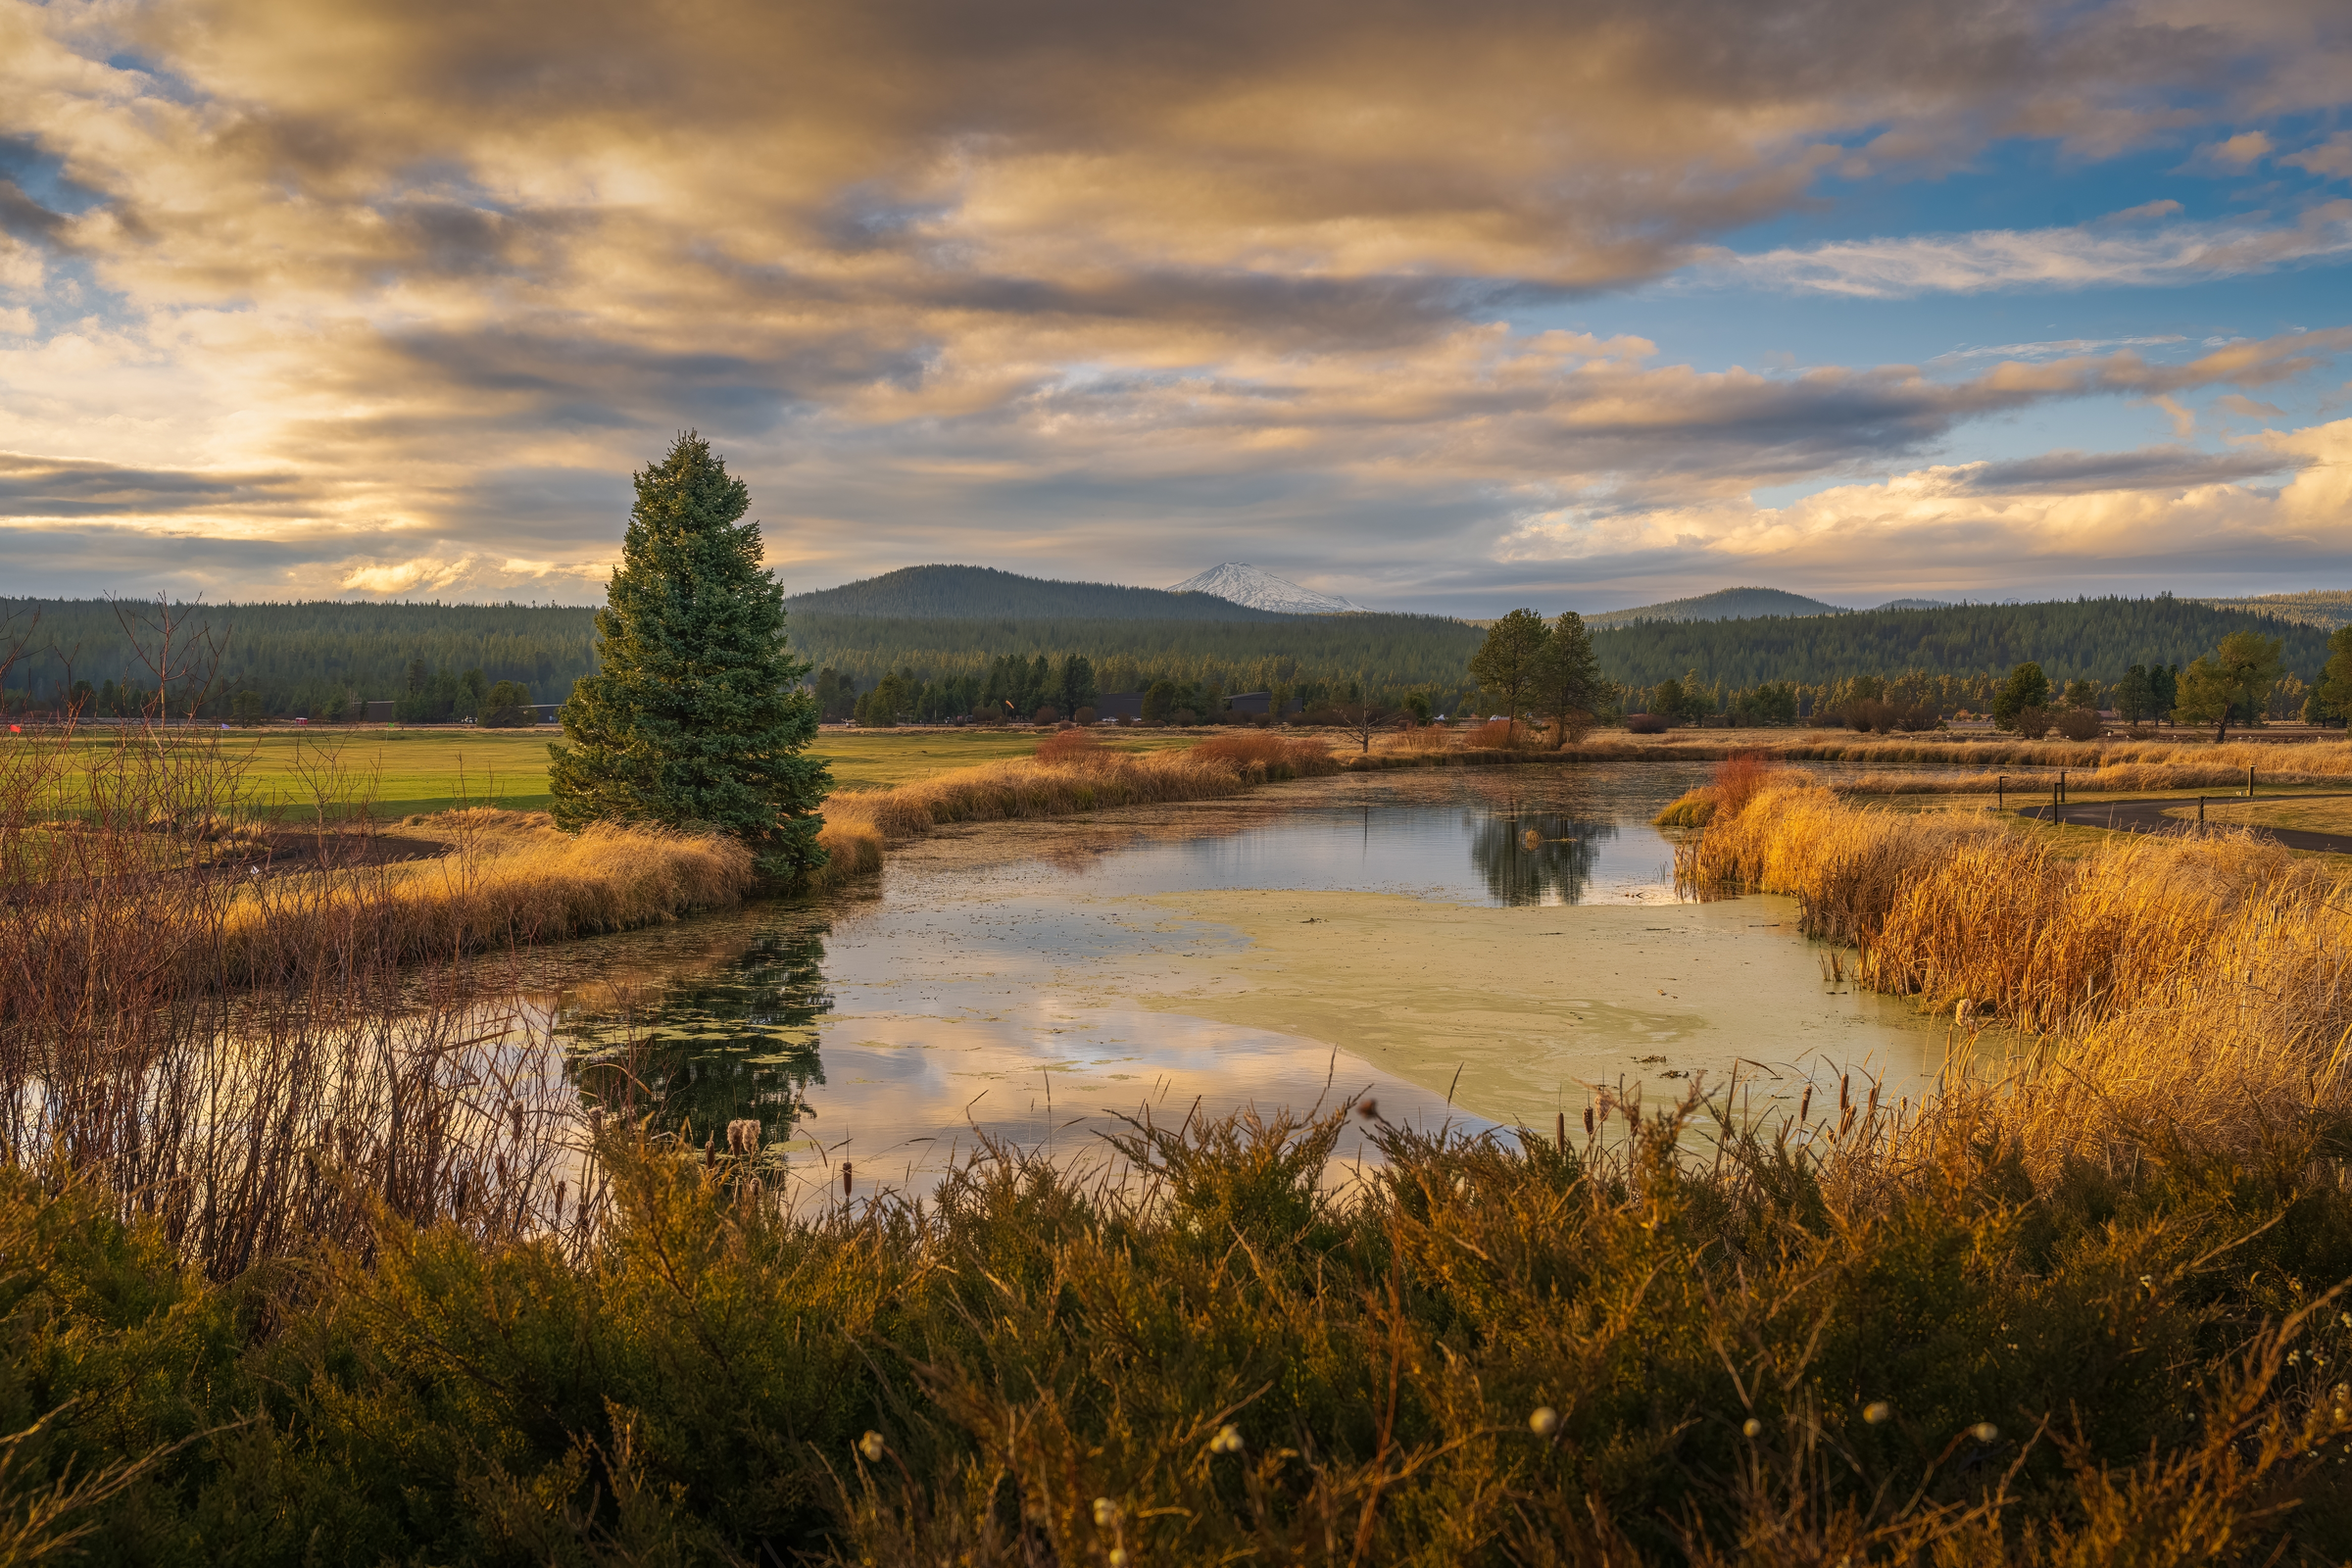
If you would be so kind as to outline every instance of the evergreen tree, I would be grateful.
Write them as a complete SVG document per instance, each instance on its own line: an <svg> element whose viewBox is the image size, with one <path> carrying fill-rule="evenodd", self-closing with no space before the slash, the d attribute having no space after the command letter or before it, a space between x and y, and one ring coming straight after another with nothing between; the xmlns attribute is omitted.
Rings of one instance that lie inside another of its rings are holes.
<svg viewBox="0 0 2352 1568"><path fill-rule="evenodd" d="M2135 727L2143 720L2161 711L2155 703L2154 689L2147 668L2141 664L2132 664L2116 687L2115 704L2119 718Z"/></svg>
<svg viewBox="0 0 2352 1568"><path fill-rule="evenodd" d="M661 461L635 475L636 498L606 606L597 615L599 670L579 680L562 712L566 744L550 748L554 815L568 830L604 817L717 827L752 845L765 875L795 879L823 863L818 809L830 781L823 762L801 754L816 732L816 702L798 686L809 668L787 649L782 588L762 569L760 524L743 522L749 492L696 433L687 432Z"/></svg>
<svg viewBox="0 0 2352 1568"><path fill-rule="evenodd" d="M2016 665L1992 704L1992 714L1996 728L2007 731L2016 729L2019 714L2029 709L2041 709L2047 705L2050 695L2050 682L2039 664L2030 662Z"/></svg>
<svg viewBox="0 0 2352 1568"><path fill-rule="evenodd" d="M2329 656L2316 693L2326 717L2341 717L2352 715L2352 625L2336 628L2329 636L2328 646Z"/></svg>
<svg viewBox="0 0 2352 1568"><path fill-rule="evenodd" d="M1480 649L1471 658L1467 668L1483 690L1502 701L1504 717L1515 723L1522 717L1535 683L1538 659L1549 634L1541 616L1531 610L1518 608L1492 624Z"/></svg>
<svg viewBox="0 0 2352 1568"><path fill-rule="evenodd" d="M1572 611L1561 613L1538 653L1535 672L1536 706L1556 722L1555 734L1565 739L1571 728L1589 724L1605 704L1607 687L1582 617Z"/></svg>

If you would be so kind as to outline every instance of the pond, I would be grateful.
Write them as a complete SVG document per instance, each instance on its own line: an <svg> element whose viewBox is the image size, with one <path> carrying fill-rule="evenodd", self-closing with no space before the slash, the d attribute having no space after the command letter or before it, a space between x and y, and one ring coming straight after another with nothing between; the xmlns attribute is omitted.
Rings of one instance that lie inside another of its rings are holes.
<svg viewBox="0 0 2352 1568"><path fill-rule="evenodd" d="M742 910L548 951L531 959L535 999L579 1060L629 1058L670 1126L690 1125L695 1142L749 1117L808 1180L921 1189L985 1137L1054 1153L1100 1152L1122 1116L1164 1123L1243 1109L1309 1111L1368 1100L1391 1121L1474 1128L1576 1124L1598 1092L1654 1104L1734 1083L1747 1114L1763 1114L1850 1070L1915 1098L1942 1063L1940 1023L1825 973L1825 954L1799 936L1793 902L1766 897L1682 902L1672 886L1673 845L1648 819L1708 771L1701 765L1601 764L1581 767L1359 775L1269 787L1243 799L947 833L894 855L878 888Z"/></svg>

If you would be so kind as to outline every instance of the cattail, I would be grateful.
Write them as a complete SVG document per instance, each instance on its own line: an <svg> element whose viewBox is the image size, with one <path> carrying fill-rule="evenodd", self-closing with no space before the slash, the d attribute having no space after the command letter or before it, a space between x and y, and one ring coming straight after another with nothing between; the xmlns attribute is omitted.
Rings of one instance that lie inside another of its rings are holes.
<svg viewBox="0 0 2352 1568"><path fill-rule="evenodd" d="M843 1192L845 1200L852 1196L853 1178L852 1163L844 1161L841 1172Z"/></svg>
<svg viewBox="0 0 2352 1568"><path fill-rule="evenodd" d="M1839 1107L1842 1112L1850 1107L1850 1074L1841 1075L1840 1082Z"/></svg>
<svg viewBox="0 0 2352 1568"><path fill-rule="evenodd" d="M1564 1109L1555 1113L1555 1144L1558 1149L1564 1152L1566 1148L1566 1125Z"/></svg>
<svg viewBox="0 0 2352 1568"><path fill-rule="evenodd" d="M1584 1121L1585 1129L1589 1138L1593 1136L1595 1128L1594 1110L1589 1105L1584 1112Z"/></svg>
<svg viewBox="0 0 2352 1568"><path fill-rule="evenodd" d="M567 1183L559 1180L554 1191L555 1225L561 1228L567 1195Z"/></svg>
<svg viewBox="0 0 2352 1568"><path fill-rule="evenodd" d="M705 1162L706 1168L714 1167L715 1160L716 1133L712 1132L707 1134L705 1150Z"/></svg>
<svg viewBox="0 0 2352 1568"><path fill-rule="evenodd" d="M1809 1117L1809 1106L1811 1095L1813 1091L1812 1085L1808 1083L1800 1098L1799 1117L1800 1123L1807 1121Z"/></svg>
<svg viewBox="0 0 2352 1568"><path fill-rule="evenodd" d="M509 1112L514 1138L518 1142L523 1138L524 1108L518 1100L510 1102Z"/></svg>

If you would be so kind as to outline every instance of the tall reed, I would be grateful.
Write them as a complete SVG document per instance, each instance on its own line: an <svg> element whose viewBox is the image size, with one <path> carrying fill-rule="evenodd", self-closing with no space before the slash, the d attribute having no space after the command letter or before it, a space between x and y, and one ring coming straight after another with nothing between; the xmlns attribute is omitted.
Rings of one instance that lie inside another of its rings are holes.
<svg viewBox="0 0 2352 1568"><path fill-rule="evenodd" d="M2272 1129L2312 1115L2352 1116L2352 904L2342 871L2226 829L2114 837L2083 855L2061 857L2049 843L1972 812L1903 813L1847 803L1817 783L1796 777L1768 788L1678 848L1677 875L1692 888L1740 887L1796 896L1809 933L1855 947L1858 979L1978 1027L1996 1018L2040 1040L2005 1064L2031 1081L2023 1101L2037 1112L2021 1130L2037 1169L2089 1153L2110 1160L2163 1140L2246 1151Z"/></svg>
<svg viewBox="0 0 2352 1568"><path fill-rule="evenodd" d="M0 1166L75 1171L159 1227L171 1247L219 1278L325 1240L369 1237L378 1210L507 1235L547 1222L571 1167L577 1104L553 1043L515 1000L513 984L466 956L590 917L545 887L549 847L493 813L460 825L462 835L530 848L522 857L469 853L415 866L373 860L367 831L319 825L300 873L220 855L274 841L249 837L234 765L220 750L134 728L94 750L66 733L0 749ZM660 845L629 875L660 880ZM86 807L61 820L49 804L70 795Z"/></svg>
<svg viewBox="0 0 2352 1568"><path fill-rule="evenodd" d="M1233 796L1264 782L1340 771L1338 760L1319 742L1258 733L1214 737L1181 752L1130 753L1100 745L1087 731L1070 731L1049 738L1035 758L986 763L948 771L890 789L834 795L824 806L828 828L892 842L916 838L943 824L1058 816L1116 807L1215 799Z"/></svg>

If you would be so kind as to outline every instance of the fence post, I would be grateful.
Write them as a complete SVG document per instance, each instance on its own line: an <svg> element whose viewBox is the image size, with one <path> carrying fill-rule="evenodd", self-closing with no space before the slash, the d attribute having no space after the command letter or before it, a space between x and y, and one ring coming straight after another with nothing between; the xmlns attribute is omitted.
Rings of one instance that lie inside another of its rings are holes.
<svg viewBox="0 0 2352 1568"><path fill-rule="evenodd" d="M2201 795L2197 798L2197 820L2199 825L2203 825L2205 821L2205 797Z"/></svg>
<svg viewBox="0 0 2352 1568"><path fill-rule="evenodd" d="M2255 768L2251 763L2248 768L2248 777L2246 794L2248 799L2254 798L2255 786Z"/></svg>

